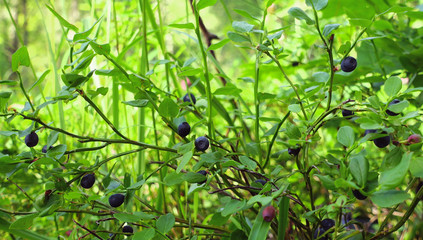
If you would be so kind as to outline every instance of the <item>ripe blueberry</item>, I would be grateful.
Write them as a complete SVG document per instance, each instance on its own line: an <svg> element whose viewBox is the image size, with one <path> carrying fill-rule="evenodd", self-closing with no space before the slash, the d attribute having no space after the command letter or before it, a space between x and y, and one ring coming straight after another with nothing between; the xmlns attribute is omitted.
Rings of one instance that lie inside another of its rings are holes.
<svg viewBox="0 0 423 240"><path fill-rule="evenodd" d="M25 137L25 144L29 147L33 147L37 145L39 140L38 135L34 132L36 131L33 131Z"/></svg>
<svg viewBox="0 0 423 240"><path fill-rule="evenodd" d="M109 197L109 202L110 206L114 207L118 207L122 205L124 201L125 197L123 194L121 194L117 193L119 194L114 194Z"/></svg>
<svg viewBox="0 0 423 240"><path fill-rule="evenodd" d="M386 112L387 114L391 116L396 116L400 114L398 113L396 113L391 111L387 109ZM392 101L391 101L388 106L390 106L394 104L396 104L402 101L399 101L401 100L396 99Z"/></svg>
<svg viewBox="0 0 423 240"><path fill-rule="evenodd" d="M420 143L421 141L421 136L417 134L413 134L409 136L407 140L407 144L413 144Z"/></svg>
<svg viewBox="0 0 423 240"><path fill-rule="evenodd" d="M201 174L207 177L207 175L208 174L207 171L203 170L201 170L196 173ZM200 185L205 183L207 181L207 178L206 179L206 180L203 181L198 183L199 185L200 183Z"/></svg>
<svg viewBox="0 0 423 240"><path fill-rule="evenodd" d="M341 67L342 71L347 72L352 72L357 66L357 62L355 58L350 56L345 58L344 58L341 63Z"/></svg>
<svg viewBox="0 0 423 240"><path fill-rule="evenodd" d="M178 127L178 134L182 137L184 138L185 137L189 134L191 129L189 124L186 122L181 123Z"/></svg>
<svg viewBox="0 0 423 240"><path fill-rule="evenodd" d="M264 221L269 222L271 222L275 216L276 214L275 208L274 207L270 205L271 206L267 206L263 211L262 214Z"/></svg>
<svg viewBox="0 0 423 240"><path fill-rule="evenodd" d="M374 144L379 148L383 148L389 145L390 141L390 136L388 135L386 136L377 138L373 140ZM382 134L387 134L387 132L383 131Z"/></svg>
<svg viewBox="0 0 423 240"><path fill-rule="evenodd" d="M183 101L186 102L192 102L194 104L196 103L196 99L194 95L191 93L190 93L190 97L189 97L189 95L187 94L183 97ZM191 98L191 99L189 98L192 97Z"/></svg>
<svg viewBox="0 0 423 240"><path fill-rule="evenodd" d="M208 149L209 145L209 141L206 137L202 136L200 137L198 137L195 141L195 146L198 151L204 151Z"/></svg>
<svg viewBox="0 0 423 240"><path fill-rule="evenodd" d="M263 179L258 179L254 181L257 183L259 183L263 185L264 186L265 185L267 181Z"/></svg>
<svg viewBox="0 0 423 240"><path fill-rule="evenodd" d="M128 225L125 225L122 230L122 232L127 233L133 233L133 229L132 226Z"/></svg>
<svg viewBox="0 0 423 240"><path fill-rule="evenodd" d="M47 150L47 145L44 145L42 149L42 153L46 153L48 150L53 148L53 146L50 146Z"/></svg>
<svg viewBox="0 0 423 240"><path fill-rule="evenodd" d="M299 153L301 149L302 148L297 145L297 148L288 148L288 152L290 155L297 156Z"/></svg>
<svg viewBox="0 0 423 240"><path fill-rule="evenodd" d="M360 190L355 189L353 190L352 191L352 192L354 196L355 197L359 200L364 200L368 197L364 195L359 191Z"/></svg>
<svg viewBox="0 0 423 240"><path fill-rule="evenodd" d="M327 231L331 228L335 226L335 221L332 219L323 219L320 224L320 225L323 229L325 233Z"/></svg>
<svg viewBox="0 0 423 240"><path fill-rule="evenodd" d="M88 189L92 187L95 182L95 178L94 174L90 173L91 174L86 174L86 175L82 177L80 184L82 188Z"/></svg>
<svg viewBox="0 0 423 240"><path fill-rule="evenodd" d="M354 115L354 112L346 109L342 110L342 116L344 117L348 117Z"/></svg>

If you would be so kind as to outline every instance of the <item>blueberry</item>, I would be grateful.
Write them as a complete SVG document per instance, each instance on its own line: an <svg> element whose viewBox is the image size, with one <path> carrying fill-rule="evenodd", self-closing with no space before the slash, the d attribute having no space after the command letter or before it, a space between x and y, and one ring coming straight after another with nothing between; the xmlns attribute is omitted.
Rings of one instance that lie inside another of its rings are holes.
<svg viewBox="0 0 423 240"><path fill-rule="evenodd" d="M133 233L133 228L129 225L125 225L122 230L122 232L127 233Z"/></svg>
<svg viewBox="0 0 423 240"><path fill-rule="evenodd" d="M352 191L352 192L355 198L357 198L359 200L364 200L368 197L364 195L359 191L360 190L355 189L353 190Z"/></svg>
<svg viewBox="0 0 423 240"><path fill-rule="evenodd" d="M342 116L344 117L348 117L354 115L354 112L346 109L342 110Z"/></svg>
<svg viewBox="0 0 423 240"><path fill-rule="evenodd" d="M196 100L195 96L191 93L190 92L191 100L190 98L188 94L187 94L183 97L183 101L186 102L193 102L191 103L196 104Z"/></svg>
<svg viewBox="0 0 423 240"><path fill-rule="evenodd" d="M386 136L377 138L373 140L374 144L379 148L383 148L389 145L390 141L390 136L388 135ZM383 131L382 134L387 134L387 132Z"/></svg>
<svg viewBox="0 0 423 240"><path fill-rule="evenodd" d="M42 153L46 153L48 150L53 148L53 146L50 146L47 150L47 145L44 145L42 149Z"/></svg>
<svg viewBox="0 0 423 240"><path fill-rule="evenodd" d="M86 174L86 175L82 177L80 184L82 188L88 189L92 187L95 182L95 178L94 174L90 173L91 174Z"/></svg>
<svg viewBox="0 0 423 240"><path fill-rule="evenodd" d="M181 123L178 127L178 134L182 137L184 138L185 137L189 134L191 129L189 124L186 122Z"/></svg>
<svg viewBox="0 0 423 240"><path fill-rule="evenodd" d="M121 194L117 193L119 194L114 194L109 197L109 202L110 206L114 207L118 207L122 205L124 201L125 197L123 194Z"/></svg>
<svg viewBox="0 0 423 240"><path fill-rule="evenodd" d="M391 116L396 116L400 114L398 113L396 113L391 111L387 109L386 112L387 114ZM397 99L396 99L392 101L391 101L388 106L392 106L391 105L400 103L401 101Z"/></svg>
<svg viewBox="0 0 423 240"><path fill-rule="evenodd" d="M257 183L259 183L263 185L263 186L268 182L266 180L262 179L258 179L254 181Z"/></svg>
<svg viewBox="0 0 423 240"><path fill-rule="evenodd" d="M330 229L335 226L335 221L332 219L323 219L320 224L321 227L323 228L324 232L328 231Z"/></svg>
<svg viewBox="0 0 423 240"><path fill-rule="evenodd" d="M209 145L209 141L206 137L202 136L200 137L198 137L195 141L195 146L198 151L204 151L208 149Z"/></svg>
<svg viewBox="0 0 423 240"><path fill-rule="evenodd" d="M207 177L207 173L208 175L207 171L203 170L201 170L196 173L201 174ZM198 183L199 185L200 183L200 185L205 183L207 180L207 179L203 181Z"/></svg>
<svg viewBox="0 0 423 240"><path fill-rule="evenodd" d="M288 152L290 155L297 156L299 153L301 149L301 147L298 147L298 144L297 147L298 148L288 148Z"/></svg>
<svg viewBox="0 0 423 240"><path fill-rule="evenodd" d="M271 222L275 216L276 214L275 208L274 207L270 205L271 206L267 206L263 211L262 214L264 221L269 222Z"/></svg>
<svg viewBox="0 0 423 240"><path fill-rule="evenodd" d="M341 67L342 71L347 72L352 72L357 66L357 62L355 58L350 56L345 58L344 58L341 63Z"/></svg>
<svg viewBox="0 0 423 240"><path fill-rule="evenodd" d="M34 132L36 131L33 131L25 137L25 144L29 147L33 147L37 145L39 140L38 135Z"/></svg>

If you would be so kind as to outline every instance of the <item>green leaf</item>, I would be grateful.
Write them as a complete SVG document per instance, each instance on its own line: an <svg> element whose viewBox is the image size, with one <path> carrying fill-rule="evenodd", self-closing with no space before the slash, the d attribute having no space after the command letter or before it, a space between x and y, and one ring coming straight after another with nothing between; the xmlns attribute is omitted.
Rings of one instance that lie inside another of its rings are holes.
<svg viewBox="0 0 423 240"><path fill-rule="evenodd" d="M167 174L165 178L164 179L164 183L169 186L176 185L181 183L185 181L184 176L184 174L180 173L172 172L168 174Z"/></svg>
<svg viewBox="0 0 423 240"><path fill-rule="evenodd" d="M398 165L390 169L388 169L384 171L382 171L379 180L379 184L381 185L382 189L392 189L400 185L405 177L408 171L410 163L411 158L413 153L411 152L403 154L401 161Z"/></svg>
<svg viewBox="0 0 423 240"><path fill-rule="evenodd" d="M34 217L35 219L38 215L38 213L36 213L28 215L18 218L16 221L11 224L9 228L12 229L27 229L31 227L33 223Z"/></svg>
<svg viewBox="0 0 423 240"><path fill-rule="evenodd" d="M300 20L305 20L308 25L312 25L316 22L310 18L303 10L297 7L293 7L288 10L288 13L292 16Z"/></svg>
<svg viewBox="0 0 423 240"><path fill-rule="evenodd" d="M286 132L289 138L292 139L300 139L301 137L301 133L297 126L296 126L293 124L289 122L286 125Z"/></svg>
<svg viewBox="0 0 423 240"><path fill-rule="evenodd" d="M252 20L259 22L261 21L260 17L255 16L254 17L251 13L241 9L234 9L233 11L244 17L249 19Z"/></svg>
<svg viewBox="0 0 423 240"><path fill-rule="evenodd" d="M292 104L288 106L288 110L292 111L290 112L299 113L301 110L301 108L299 104Z"/></svg>
<svg viewBox="0 0 423 240"><path fill-rule="evenodd" d="M232 83L228 83L223 87L218 89L212 94L215 95L221 95L238 96L242 91L242 90L238 88L233 84Z"/></svg>
<svg viewBox="0 0 423 240"><path fill-rule="evenodd" d="M189 152L184 153L182 157L181 156L181 160L176 170L177 173L179 173L186 165L193 156L193 152L191 151Z"/></svg>
<svg viewBox="0 0 423 240"><path fill-rule="evenodd" d="M28 67L30 66L30 60L28 52L26 46L21 46L12 56L12 68L13 72L17 72L18 69L20 65Z"/></svg>
<svg viewBox="0 0 423 240"><path fill-rule="evenodd" d="M157 230L164 234L165 234L171 230L175 223L175 218L172 213L168 213L168 214L160 216L158 220L156 222L156 226Z"/></svg>
<svg viewBox="0 0 423 240"><path fill-rule="evenodd" d="M191 23L186 23L184 24L169 24L169 27L181 29L195 29L195 26Z"/></svg>
<svg viewBox="0 0 423 240"><path fill-rule="evenodd" d="M121 103L135 107L141 107L139 108L147 106L148 102L150 102L146 99L135 99L137 100L128 101L124 101Z"/></svg>
<svg viewBox="0 0 423 240"><path fill-rule="evenodd" d="M396 104L391 104L393 105L388 106L388 110L389 110L396 113L401 113L403 110L409 106L409 102L407 100L403 100L405 101L402 101Z"/></svg>
<svg viewBox="0 0 423 240"><path fill-rule="evenodd" d="M257 165L257 163L246 156L240 156L239 159L242 164L246 166L249 170L254 171L256 169Z"/></svg>
<svg viewBox="0 0 423 240"><path fill-rule="evenodd" d="M249 234L248 240L266 240L270 226L271 222L264 221L264 219L262 215L263 211L264 210L266 206L263 206L260 211L257 215L255 219L254 224Z"/></svg>
<svg viewBox="0 0 423 240"><path fill-rule="evenodd" d="M50 148L46 154L47 158L48 157L59 159L63 156L67 148L68 147L64 144L59 144L61 145L54 146L51 150Z"/></svg>
<svg viewBox="0 0 423 240"><path fill-rule="evenodd" d="M97 23L99 23L99 22L102 18L101 16L90 28L85 31L80 33L76 33L73 38L73 42L77 42L78 40L85 39L90 35L94 28Z"/></svg>
<svg viewBox="0 0 423 240"><path fill-rule="evenodd" d="M44 81L44 80L48 74L51 70L49 69L43 72L43 73L38 79L28 90L29 93L33 88L37 86Z"/></svg>
<svg viewBox="0 0 423 240"><path fill-rule="evenodd" d="M93 41L90 41L90 45L95 52L100 55L108 55L110 52L110 44L99 44Z"/></svg>
<svg viewBox="0 0 423 240"><path fill-rule="evenodd" d="M314 175L317 176L320 180L325 188L329 190L335 190L336 188L335 183L331 177L329 176L317 174Z"/></svg>
<svg viewBox="0 0 423 240"><path fill-rule="evenodd" d="M212 6L216 4L217 0L200 0L197 5L197 9L200 10L210 6Z"/></svg>
<svg viewBox="0 0 423 240"><path fill-rule="evenodd" d="M423 178L423 158L415 158L417 159L413 159L410 163L410 170L413 176L416 177Z"/></svg>
<svg viewBox="0 0 423 240"><path fill-rule="evenodd" d="M217 43L210 45L210 46L207 50L209 51L218 49L222 47L228 43L229 41L230 43L230 39L223 39L223 40Z"/></svg>
<svg viewBox="0 0 423 240"><path fill-rule="evenodd" d="M242 35L238 33L232 32L228 32L227 35L229 39L235 42L241 43L242 42L250 42L250 39L246 36Z"/></svg>
<svg viewBox="0 0 423 240"><path fill-rule="evenodd" d="M390 97L396 96L396 94L400 91L402 87L402 83L401 79L395 76L394 76L387 79L384 85L384 90L386 94Z"/></svg>
<svg viewBox="0 0 423 240"><path fill-rule="evenodd" d="M221 213L223 217L230 215L241 210L246 205L246 201L244 200L240 201L235 199L231 199L225 206L222 212Z"/></svg>
<svg viewBox="0 0 423 240"><path fill-rule="evenodd" d="M314 6L315 11L316 10L320 10L324 9L327 5L328 4L328 0L306 0L306 4L309 6Z"/></svg>
<svg viewBox="0 0 423 240"><path fill-rule="evenodd" d="M409 193L408 195L405 191L391 190L381 190L383 191L374 192L370 197L373 202L380 207L391 207L404 201L408 199L409 197Z"/></svg>
<svg viewBox="0 0 423 240"><path fill-rule="evenodd" d="M192 183L199 183L204 181L208 178L207 177L200 173L192 172L187 172L186 174L185 172L184 178L187 182Z"/></svg>
<svg viewBox="0 0 423 240"><path fill-rule="evenodd" d="M133 214L141 218L141 220L150 220L155 218L155 216L153 215L142 212L136 212Z"/></svg>
<svg viewBox="0 0 423 240"><path fill-rule="evenodd" d="M337 139L341 144L347 147L351 147L354 143L355 139L355 135L353 130L351 127L347 126L343 126L338 130Z"/></svg>
<svg viewBox="0 0 423 240"><path fill-rule="evenodd" d="M253 29L254 25L248 23L243 21L235 21L232 23L232 27L233 27L235 31L242 33L248 33Z"/></svg>
<svg viewBox="0 0 423 240"><path fill-rule="evenodd" d="M325 26L323 30L323 34L325 37L329 36L332 31L338 29L340 25L341 24L329 24L325 25Z"/></svg>
<svg viewBox="0 0 423 240"><path fill-rule="evenodd" d="M18 236L22 238L22 239L33 240L57 240L57 238L50 237L41 235L34 232L34 230L30 230L10 229L10 223L2 218L0 218L0 230L3 232L7 232L15 236L15 237Z"/></svg>
<svg viewBox="0 0 423 240"><path fill-rule="evenodd" d="M192 69L194 68L187 70L186 70L178 73L178 76L181 77L188 76L192 76L196 75L200 73L202 73L202 69L200 68Z"/></svg>
<svg viewBox="0 0 423 240"><path fill-rule="evenodd" d="M367 159L363 156L362 155L359 155L352 157L349 164L349 169L352 175L360 187L364 187L367 181L367 177L369 169L369 163Z"/></svg>
<svg viewBox="0 0 423 240"><path fill-rule="evenodd" d="M179 108L177 104L172 100L169 98L165 98L161 103L158 110L160 114L161 115L165 117L175 117L177 116L179 112Z"/></svg>
<svg viewBox="0 0 423 240"><path fill-rule="evenodd" d="M278 40L277 39L281 38L282 34L284 30L279 30L281 31L278 31L275 33L267 36L267 39L270 41L274 40L274 39Z"/></svg>
<svg viewBox="0 0 423 240"><path fill-rule="evenodd" d="M112 216L114 217L120 221L123 222L137 222L141 220L142 218L136 215L125 213L117 213Z"/></svg>
<svg viewBox="0 0 423 240"><path fill-rule="evenodd" d="M372 106L373 107L377 109L381 107L380 101L379 100L377 96L370 96L368 99L369 102Z"/></svg>
<svg viewBox="0 0 423 240"><path fill-rule="evenodd" d="M46 6L56 17L59 20L60 24L64 27L66 27L74 31L75 32L79 31L77 30L79 29L75 26L71 24L67 21L53 9L53 8L46 4Z"/></svg>
<svg viewBox="0 0 423 240"><path fill-rule="evenodd" d="M155 235L155 230L150 228L149 229L145 229L140 232L136 232L133 236L132 239L135 240L151 240Z"/></svg>

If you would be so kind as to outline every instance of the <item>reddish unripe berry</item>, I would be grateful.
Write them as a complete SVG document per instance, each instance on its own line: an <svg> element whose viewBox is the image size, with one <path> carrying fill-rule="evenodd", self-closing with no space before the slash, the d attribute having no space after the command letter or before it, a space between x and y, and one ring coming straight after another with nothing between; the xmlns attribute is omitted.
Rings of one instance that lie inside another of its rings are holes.
<svg viewBox="0 0 423 240"><path fill-rule="evenodd" d="M262 213L264 220L264 221L269 222L271 222L276 215L276 212L274 207L270 205L271 206L266 207L263 211Z"/></svg>
<svg viewBox="0 0 423 240"><path fill-rule="evenodd" d="M420 143L421 141L421 136L417 134L413 134L409 136L407 140L408 145L409 144L413 144Z"/></svg>

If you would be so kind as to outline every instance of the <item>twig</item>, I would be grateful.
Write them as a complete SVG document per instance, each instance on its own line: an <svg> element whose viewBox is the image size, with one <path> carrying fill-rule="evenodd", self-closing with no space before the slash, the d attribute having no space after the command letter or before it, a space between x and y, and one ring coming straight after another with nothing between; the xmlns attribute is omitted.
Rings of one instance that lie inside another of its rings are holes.
<svg viewBox="0 0 423 240"><path fill-rule="evenodd" d="M72 219L74 223L75 223L82 228L98 238L99 239L103 240L103 238L102 238L93 231L90 230L84 226L80 224L73 219Z"/></svg>

